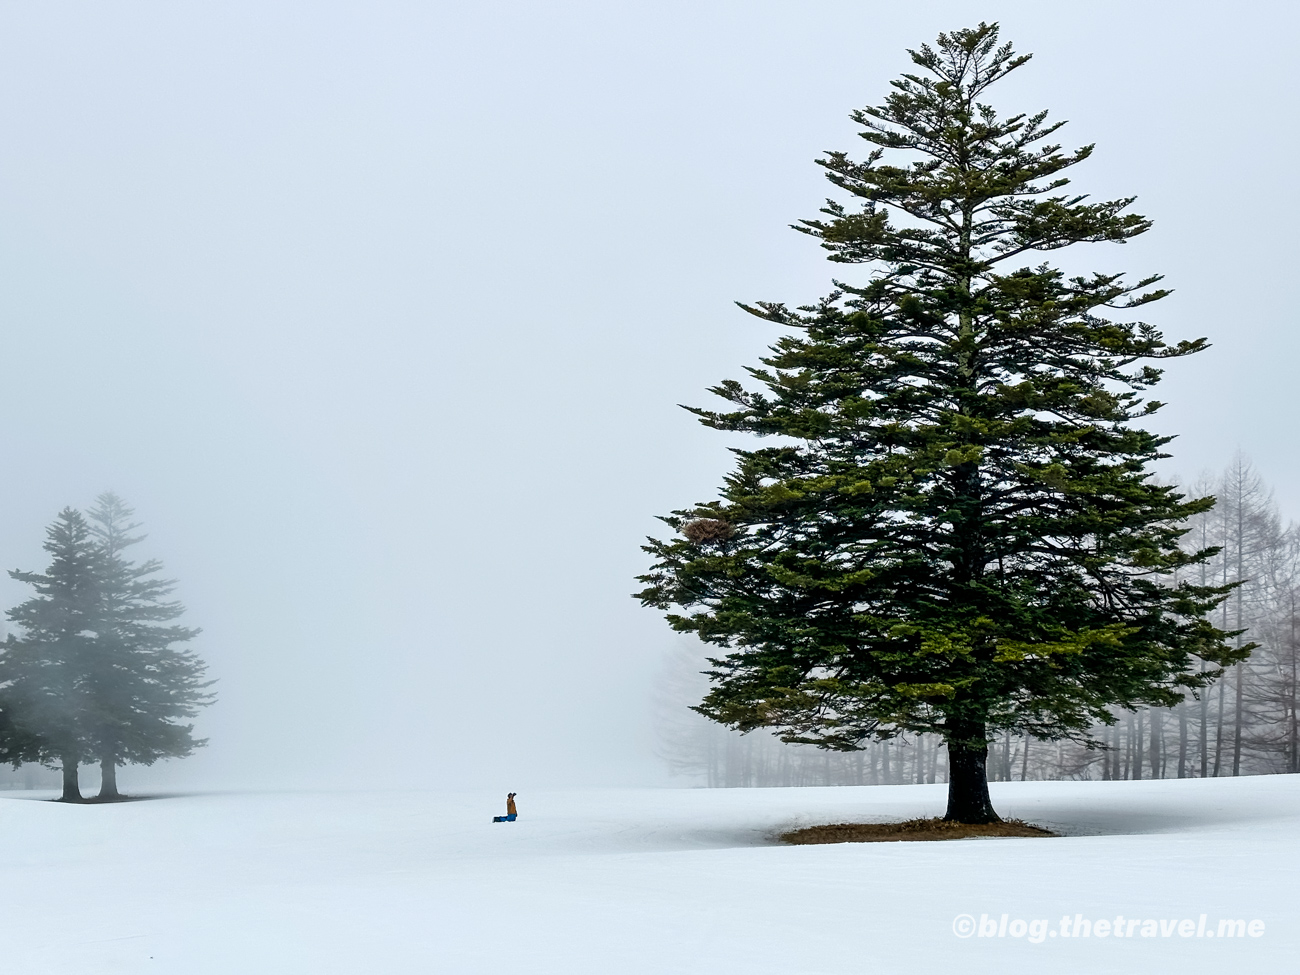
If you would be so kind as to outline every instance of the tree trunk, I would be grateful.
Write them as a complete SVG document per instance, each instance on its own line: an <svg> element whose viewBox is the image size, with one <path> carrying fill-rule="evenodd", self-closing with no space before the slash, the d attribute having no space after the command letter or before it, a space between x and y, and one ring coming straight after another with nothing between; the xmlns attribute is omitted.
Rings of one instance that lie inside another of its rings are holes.
<svg viewBox="0 0 1300 975"><path fill-rule="evenodd" d="M1290 622L1291 638L1289 648L1289 659L1290 677L1287 691L1289 716L1288 738L1289 742L1289 762L1288 771L1292 773L1300 771L1300 723L1297 718L1297 651L1296 628L1297 618L1295 602L1295 589L1291 593L1291 605Z"/></svg>
<svg viewBox="0 0 1300 975"><path fill-rule="evenodd" d="M1286 703L1288 722L1288 761L1287 772L1294 773L1300 770L1300 755L1297 750L1300 746L1300 727L1297 720L1297 650L1296 627L1297 622L1296 601L1296 590L1292 588L1290 594L1290 640L1288 648L1289 679L1286 684Z"/></svg>
<svg viewBox="0 0 1300 975"><path fill-rule="evenodd" d="M950 726L948 742L950 772L949 777L948 802L944 820L968 824L1001 822L991 803L988 787L987 768L988 743L984 738L984 729L977 724Z"/></svg>
<svg viewBox="0 0 1300 975"><path fill-rule="evenodd" d="M1113 748L1112 769L1111 780L1122 780L1124 777L1121 764L1123 755L1122 744L1122 725L1117 721L1113 728Z"/></svg>
<svg viewBox="0 0 1300 975"><path fill-rule="evenodd" d="M1245 505L1246 493L1239 490L1237 496L1237 578L1240 584L1235 591L1236 615L1236 629L1241 630L1244 625L1243 601L1246 576L1244 563L1245 537ZM1235 682L1233 759L1232 776L1238 776L1241 772L1244 666L1240 661L1235 668ZM1235 640L1236 649L1240 649L1242 645L1242 635L1238 634ZM1240 454L1238 455L1237 467L1238 471L1238 484L1241 480Z"/></svg>
<svg viewBox="0 0 1300 975"><path fill-rule="evenodd" d="M1131 778L1133 748L1133 731L1134 715L1130 711L1126 717L1124 733L1124 742L1125 746L1122 779L1127 780Z"/></svg>
<svg viewBox="0 0 1300 975"><path fill-rule="evenodd" d="M1242 749L1243 696L1244 680L1244 667L1243 663L1237 663L1235 671L1234 730L1232 776L1240 776ZM1242 642L1239 636L1236 641L1239 647Z"/></svg>
<svg viewBox="0 0 1300 975"><path fill-rule="evenodd" d="M1143 712L1139 711L1136 715L1133 736L1134 755L1132 769L1132 780L1139 780L1143 778L1142 768L1144 759L1143 748Z"/></svg>
<svg viewBox="0 0 1300 975"><path fill-rule="evenodd" d="M1224 711L1224 682L1221 678L1218 682L1218 699L1213 770L1213 777L1218 777L1220 772L1222 753L1223 723Z"/></svg>
<svg viewBox="0 0 1300 975"><path fill-rule="evenodd" d="M1151 779L1165 779L1165 763L1164 750L1160 746L1165 744L1165 716L1159 711L1151 711Z"/></svg>
<svg viewBox="0 0 1300 975"><path fill-rule="evenodd" d="M83 799L79 789L78 768L79 763L78 759L66 756L62 759L63 781L63 789L61 801L81 803Z"/></svg>
<svg viewBox="0 0 1300 975"><path fill-rule="evenodd" d="M1199 727L1199 777L1203 778L1208 777L1208 711L1210 692L1205 689L1200 690ZM1207 670L1206 665L1202 661L1201 666L1202 671Z"/></svg>
<svg viewBox="0 0 1300 975"><path fill-rule="evenodd" d="M117 764L115 758L111 756L106 756L101 761L101 786L98 799L117 799L122 798L117 788L116 771Z"/></svg>
<svg viewBox="0 0 1300 975"><path fill-rule="evenodd" d="M1187 703L1185 699L1178 707L1179 723L1179 749L1177 777L1181 779L1187 777L1188 732Z"/></svg>

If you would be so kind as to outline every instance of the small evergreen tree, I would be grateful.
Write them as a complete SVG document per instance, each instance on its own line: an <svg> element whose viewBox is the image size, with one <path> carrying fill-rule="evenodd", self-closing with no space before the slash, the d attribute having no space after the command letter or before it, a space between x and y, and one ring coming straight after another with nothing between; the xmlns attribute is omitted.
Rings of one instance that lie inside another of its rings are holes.
<svg viewBox="0 0 1300 975"><path fill-rule="evenodd" d="M87 733L101 767L101 798L117 798L116 768L126 762L149 765L163 757L185 757L207 742L193 737L193 724L179 724L177 719L192 717L213 699L202 659L182 645L193 639L200 631L173 623L185 612L181 603L166 598L174 591L174 582L156 577L162 563L152 559L136 565L124 553L145 536L132 534L141 526L131 522L132 510L112 492L101 495L89 515L97 558L97 587L101 619L87 673Z"/></svg>
<svg viewBox="0 0 1300 975"><path fill-rule="evenodd" d="M44 547L52 559L45 573L10 571L10 577L33 586L38 594L8 612L8 618L21 628L20 635L9 635L0 656L0 709L3 713L4 758L16 765L25 760L63 766L63 801L81 802L78 778L79 764L90 756L86 675L95 652L95 637L100 628L97 548L85 519L75 509L65 508L48 529Z"/></svg>
<svg viewBox="0 0 1300 975"><path fill-rule="evenodd" d="M1205 618L1232 587L1185 582L1206 553L1179 550L1184 520L1214 503L1153 482L1147 469L1168 442L1135 424L1160 406L1142 396L1161 376L1153 361L1199 352L1205 340L1166 345L1157 329L1126 314L1165 296L1153 276L1129 284L1116 272L1071 277L1031 256L1086 242L1122 243L1148 230L1150 221L1127 211L1132 198L1093 203L1065 191L1064 171L1088 159L1093 147L1063 152L1044 113L1003 118L985 101L989 87L1029 60L998 44L998 26L981 24L909 53L920 73L903 75L883 104L853 114L872 150L860 163L837 151L820 161L832 183L858 203L828 202L819 219L800 222L836 262L870 266L865 283L843 283L816 305L793 310L775 302L742 308L790 330L750 374L762 392L730 380L711 390L735 406L729 413L692 409L707 427L781 438L777 445L738 453L720 499L663 518L678 534L645 547L657 559L638 598L670 613L670 625L726 652L711 660L713 687L696 711L741 730L773 726L787 740L847 751L908 732L941 734L950 753L948 819L975 823L995 820L985 769L989 740L1005 732L1094 744L1089 725L1114 722L1110 707L1171 706L1248 654Z"/></svg>

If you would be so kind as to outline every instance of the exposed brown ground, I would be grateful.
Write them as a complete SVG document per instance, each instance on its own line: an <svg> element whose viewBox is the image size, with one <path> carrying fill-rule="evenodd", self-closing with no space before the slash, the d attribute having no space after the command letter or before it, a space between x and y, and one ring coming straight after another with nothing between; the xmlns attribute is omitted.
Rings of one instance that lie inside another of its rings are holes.
<svg viewBox="0 0 1300 975"><path fill-rule="evenodd" d="M779 840L792 844L815 844L859 842L922 841L947 840L981 837L1050 837L1058 835L1047 829L1018 820L1006 820L998 823L979 825L969 825L949 822L935 818L892 823L838 824L815 826L794 830L780 835Z"/></svg>

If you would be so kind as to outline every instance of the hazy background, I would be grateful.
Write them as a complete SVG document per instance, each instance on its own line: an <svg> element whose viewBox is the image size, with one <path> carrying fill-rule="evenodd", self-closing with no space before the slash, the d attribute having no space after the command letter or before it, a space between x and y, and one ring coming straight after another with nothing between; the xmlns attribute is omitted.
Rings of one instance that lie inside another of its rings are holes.
<svg viewBox="0 0 1300 975"><path fill-rule="evenodd" d="M0 566L43 567L42 528L63 504L82 506L110 487L133 503L187 603L222 698L200 721L211 748L163 773L191 785L470 783L524 789L553 783L657 781L649 687L675 637L629 597L654 515L710 496L728 464L724 441L675 408L759 356L771 333L732 306L733 299L813 300L836 272L788 223L813 214L829 188L811 161L825 148L860 149L848 111L880 100L912 48L943 30L995 19L1033 62L994 101L1069 119L1067 144L1100 144L1075 185L1098 195L1136 194L1157 228L1139 243L1089 253L1097 269L1163 270L1178 294L1150 312L1171 338L1210 335L1216 348L1170 369L1159 427L1181 434L1168 474L1221 467L1240 445L1293 513L1300 513L1300 453L1294 448L1297 89L1294 53L1300 10L1294 4L737 2L226 3L0 3L0 444ZM0 605L13 606L26 592L4 579Z"/></svg>

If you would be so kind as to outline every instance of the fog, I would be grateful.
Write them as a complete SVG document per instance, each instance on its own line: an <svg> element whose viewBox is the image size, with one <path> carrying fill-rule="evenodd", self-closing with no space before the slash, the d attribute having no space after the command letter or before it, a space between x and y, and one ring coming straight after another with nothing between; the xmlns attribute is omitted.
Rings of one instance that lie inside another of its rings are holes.
<svg viewBox="0 0 1300 975"><path fill-rule="evenodd" d="M1300 454L1290 446L1298 334L1290 291L1295 271L1296 7L1282 4L796 3L258 3L5 4L0 10L0 304L4 325L0 558L5 567L42 568L42 529L63 505L84 506L109 488L132 502L189 609L221 698L199 721L210 747L149 776L193 787L495 784L523 791L543 784L664 782L655 752L652 683L676 637L630 597L656 515L712 495L728 464L726 436L704 430L674 404L707 402L706 386L754 362L773 333L732 306L735 299L804 302L859 271L825 264L815 243L785 228L814 212L829 189L812 161L826 148L861 152L848 112L881 99L913 48L941 31L993 19L1033 62L1000 88L1000 107L1050 108L1068 145L1099 144L1075 185L1098 196L1135 195L1156 228L1138 243L1088 252L1095 268L1164 272L1176 294L1150 311L1171 338L1211 336L1213 350L1170 367L1156 428L1180 435L1164 474L1191 477L1246 450L1290 513L1300 513ZM26 593L6 578L0 600L10 607Z"/></svg>

